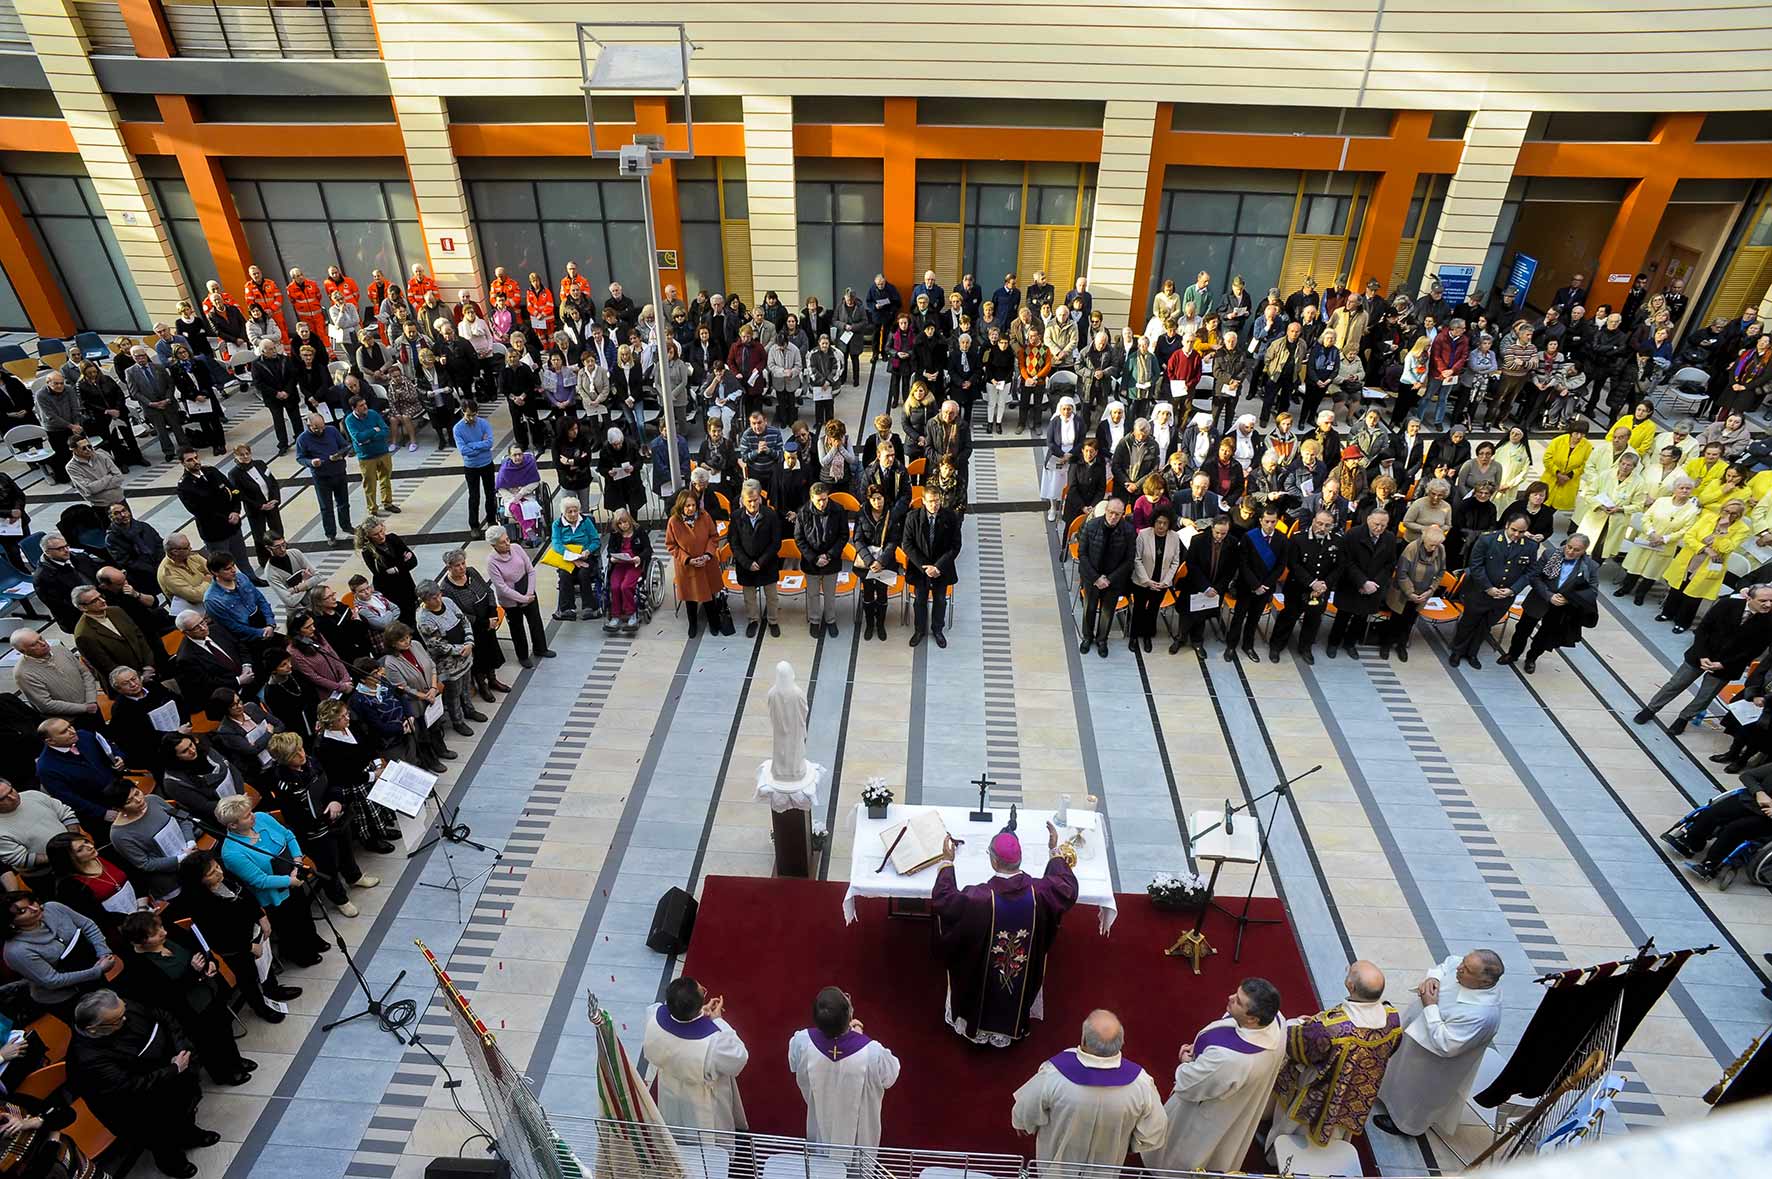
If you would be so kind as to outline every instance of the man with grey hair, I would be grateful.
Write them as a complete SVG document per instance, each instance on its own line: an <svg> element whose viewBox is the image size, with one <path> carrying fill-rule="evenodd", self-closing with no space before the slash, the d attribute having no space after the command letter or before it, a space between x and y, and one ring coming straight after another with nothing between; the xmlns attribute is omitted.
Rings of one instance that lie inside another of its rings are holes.
<svg viewBox="0 0 1772 1179"><path fill-rule="evenodd" d="M1141 1066L1123 1059L1124 1028L1113 1012L1097 1008L1083 1023L1079 1046L1050 1058L1015 1093L1011 1124L1018 1133L1036 1135L1035 1166L1042 1175L1063 1175L1063 1167L1048 1164L1121 1165L1129 1152L1156 1153L1166 1141L1170 1127L1153 1080Z"/></svg>
<svg viewBox="0 0 1772 1179"><path fill-rule="evenodd" d="M71 603L70 595L77 586L94 582L99 568L98 561L83 550L75 550L60 533L51 531L45 534L41 543L41 559L32 577L34 589L62 630L70 633L78 620L78 612Z"/></svg>
<svg viewBox="0 0 1772 1179"><path fill-rule="evenodd" d="M67 482L65 471L71 448L71 440L84 432L82 403L80 397L61 370L52 369L42 386L32 396L38 424L46 431L48 441L54 456L49 464L52 481L59 483Z"/></svg>
<svg viewBox="0 0 1772 1179"><path fill-rule="evenodd" d="M1378 1096L1387 1110L1373 1116L1374 1124L1388 1133L1410 1136L1424 1134L1430 1125L1448 1139L1457 1129L1484 1052L1499 1030L1502 1016L1499 983L1504 973L1503 961L1493 949L1479 948L1461 956L1451 955L1427 973L1415 991L1416 997L1403 1017L1403 1038L1387 1068Z"/></svg>
<svg viewBox="0 0 1772 1179"><path fill-rule="evenodd" d="M102 680L107 679L112 669L119 665L140 669L145 679L152 680L159 674L158 665L167 658L157 637L148 637L125 611L111 605L97 585L87 584L77 587L70 595L70 601L81 613L73 631L74 644L94 675Z"/></svg>
<svg viewBox="0 0 1772 1179"><path fill-rule="evenodd" d="M1108 654L1108 640L1119 599L1129 593L1136 550L1136 534L1131 522L1126 516L1124 501L1116 496L1105 501L1101 515L1090 517L1078 536L1078 553L1084 597L1084 617L1079 652L1086 654L1094 646L1104 659Z"/></svg>
<svg viewBox="0 0 1772 1179"><path fill-rule="evenodd" d="M134 362L123 375L128 394L141 408L144 418L154 430L165 462L174 462L177 448L187 445L182 426L182 419L170 373L163 365L157 362L145 346L138 345L130 350Z"/></svg>
<svg viewBox="0 0 1772 1179"><path fill-rule="evenodd" d="M90 436L82 435L72 439L72 452L67 463L66 472L75 492L89 505L104 509L125 499L123 471L109 454L97 448Z"/></svg>
<svg viewBox="0 0 1772 1179"><path fill-rule="evenodd" d="M160 590L168 595L172 609L185 611L200 610L212 578L209 572L206 557L195 551L188 537L180 531L167 535L164 544L165 555L156 572L156 581Z"/></svg>
<svg viewBox="0 0 1772 1179"><path fill-rule="evenodd" d="M51 643L34 629L22 628L9 635L9 642L21 657L13 671L15 689L35 711L47 717L64 717L82 728L99 728L98 682L72 650Z"/></svg>
<svg viewBox="0 0 1772 1179"><path fill-rule="evenodd" d="M1536 662L1546 651L1580 644L1583 629L1598 624L1600 565L1588 556L1589 538L1577 531L1559 547L1548 548L1531 575L1528 590L1508 651L1496 662L1508 666L1525 654L1524 670L1528 675L1536 671Z"/></svg>
<svg viewBox="0 0 1772 1179"><path fill-rule="evenodd" d="M104 1126L129 1146L150 1152L159 1171L172 1179L191 1179L199 1170L184 1153L219 1143L220 1135L197 1124L196 1115L202 1096L192 1044L178 1022L149 1007L122 999L113 990L97 989L82 997L74 1009L75 1032L68 1054L68 1087L85 1101Z"/></svg>

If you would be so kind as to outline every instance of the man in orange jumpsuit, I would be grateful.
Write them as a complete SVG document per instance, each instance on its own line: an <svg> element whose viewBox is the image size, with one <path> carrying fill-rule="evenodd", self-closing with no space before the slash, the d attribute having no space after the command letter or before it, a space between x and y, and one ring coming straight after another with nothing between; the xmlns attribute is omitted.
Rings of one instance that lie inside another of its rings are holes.
<svg viewBox="0 0 1772 1179"><path fill-rule="evenodd" d="M292 267L289 272L288 284L286 290L296 316L309 325L318 341L328 340L327 322L324 310L325 304L320 286L306 277L300 267Z"/></svg>

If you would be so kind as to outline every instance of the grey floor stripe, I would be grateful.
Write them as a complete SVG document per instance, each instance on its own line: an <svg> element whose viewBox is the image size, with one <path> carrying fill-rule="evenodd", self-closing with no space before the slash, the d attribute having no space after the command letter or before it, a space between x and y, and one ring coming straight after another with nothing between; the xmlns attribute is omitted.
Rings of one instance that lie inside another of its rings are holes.
<svg viewBox="0 0 1772 1179"><path fill-rule="evenodd" d="M992 698L1013 700L1015 679L1012 662L1012 632L1009 626L1003 524L997 516L983 515L974 518L978 572L977 601L980 614L980 640L985 700L986 772L996 784L992 796L1004 803L1019 803L1024 799L1018 719L1012 703L1007 707L991 707ZM998 456L988 451L973 456L971 474L974 493L979 499L994 499L998 493Z"/></svg>

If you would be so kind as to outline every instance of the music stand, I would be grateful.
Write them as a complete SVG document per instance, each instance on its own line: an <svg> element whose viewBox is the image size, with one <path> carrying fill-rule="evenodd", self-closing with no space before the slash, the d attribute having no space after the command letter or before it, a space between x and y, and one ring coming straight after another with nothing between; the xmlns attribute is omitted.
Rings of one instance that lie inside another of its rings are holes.
<svg viewBox="0 0 1772 1179"><path fill-rule="evenodd" d="M435 829L427 839L407 854L410 859L433 846L440 845L449 874L443 882L418 881L418 886L456 892L458 900L458 919L461 915L462 901L467 888L488 877L502 859L502 852L468 837L472 830L468 825L455 822L433 785L429 797L436 810ZM459 875L450 846L455 844L463 844L476 849L492 852L492 860L483 868L465 877Z"/></svg>

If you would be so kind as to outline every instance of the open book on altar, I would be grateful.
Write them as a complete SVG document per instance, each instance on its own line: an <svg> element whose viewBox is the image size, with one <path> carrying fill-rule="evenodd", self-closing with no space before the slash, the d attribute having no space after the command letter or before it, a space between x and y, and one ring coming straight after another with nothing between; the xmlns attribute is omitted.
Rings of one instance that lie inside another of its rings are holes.
<svg viewBox="0 0 1772 1179"><path fill-rule="evenodd" d="M907 821L895 824L881 831L880 836L892 867L902 876L914 875L940 860L948 833L941 815L933 809L916 811Z"/></svg>

